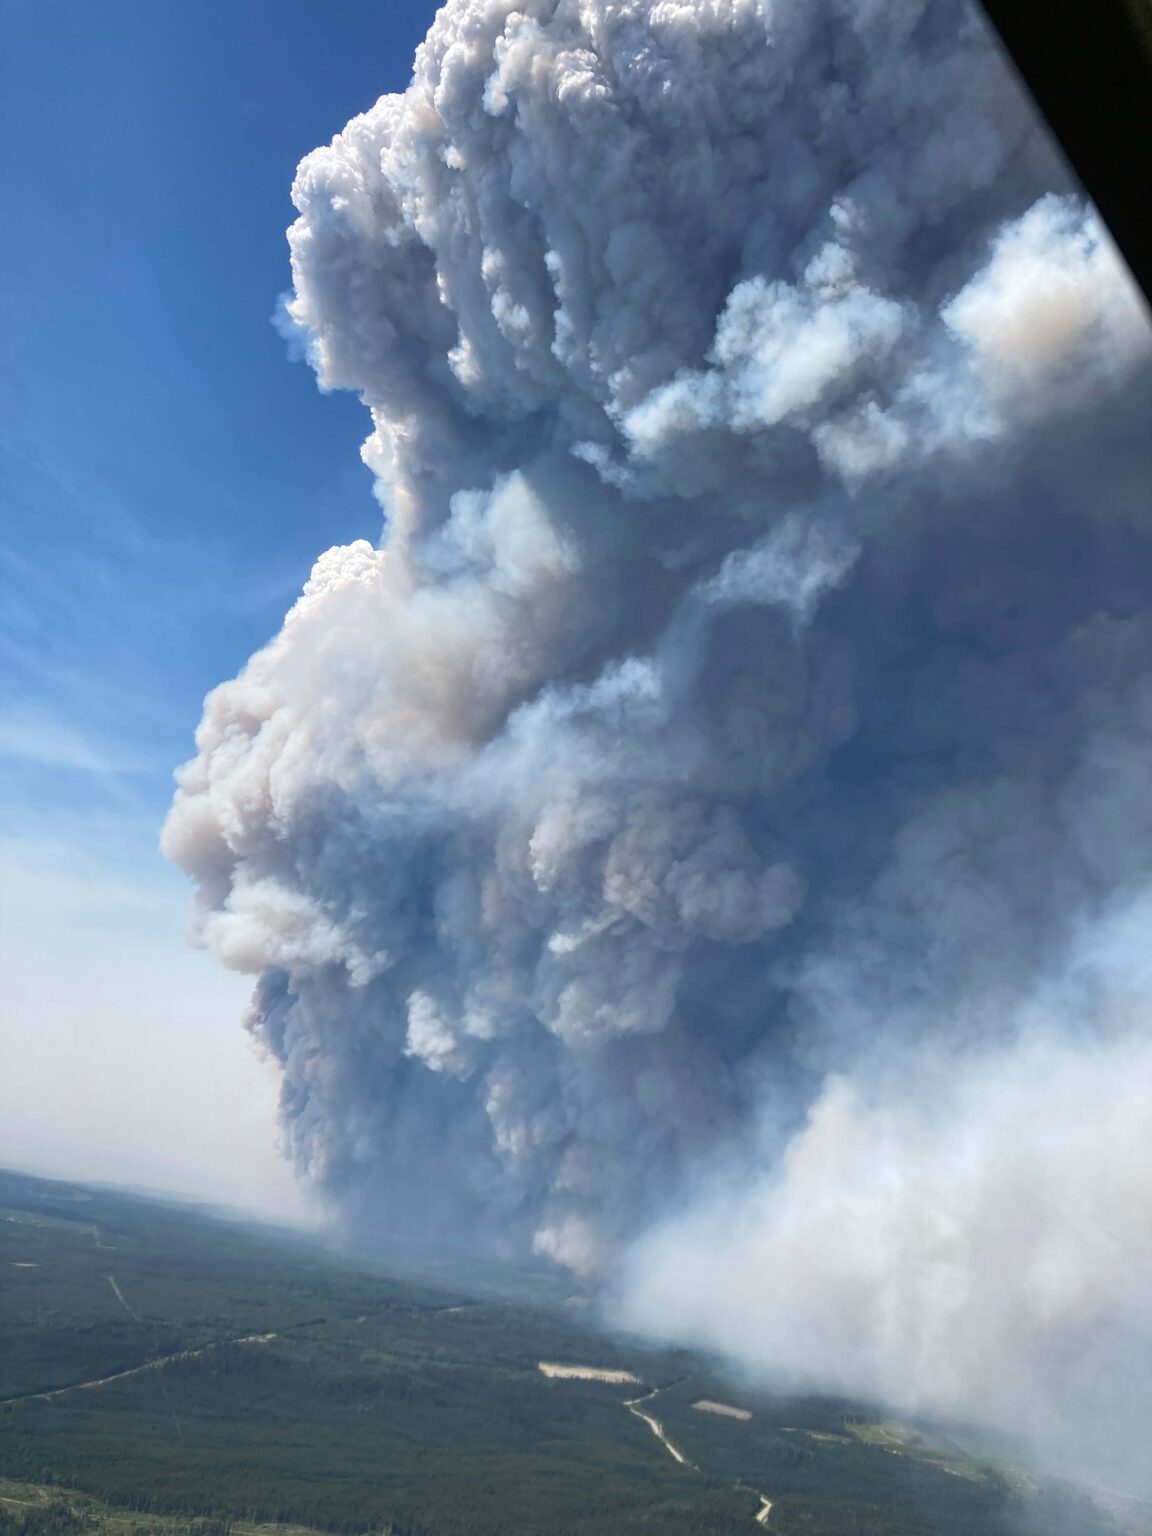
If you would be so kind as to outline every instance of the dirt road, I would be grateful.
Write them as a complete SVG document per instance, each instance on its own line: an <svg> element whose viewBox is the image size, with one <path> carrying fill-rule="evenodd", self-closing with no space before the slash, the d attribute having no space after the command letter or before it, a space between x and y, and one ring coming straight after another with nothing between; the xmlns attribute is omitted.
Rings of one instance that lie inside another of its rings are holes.
<svg viewBox="0 0 1152 1536"><path fill-rule="evenodd" d="M23 1401L50 1400L74 1391L91 1389L159 1369L171 1363L201 1357L227 1344L241 1345L270 1342L278 1336L274 1333L250 1335L218 1341L195 1349L180 1351L150 1360L138 1366L103 1377L70 1384L40 1392L27 1392L0 1400L0 1407Z"/></svg>

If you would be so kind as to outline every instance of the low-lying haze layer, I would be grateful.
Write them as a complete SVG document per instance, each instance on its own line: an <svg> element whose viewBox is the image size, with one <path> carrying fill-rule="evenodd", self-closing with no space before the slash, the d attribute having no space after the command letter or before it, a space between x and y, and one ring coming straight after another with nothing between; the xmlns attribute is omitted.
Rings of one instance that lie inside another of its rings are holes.
<svg viewBox="0 0 1152 1536"><path fill-rule="evenodd" d="M299 167L287 321L303 336L323 387L359 390L373 417L364 457L378 476L386 538L327 551L279 635L212 696L166 832L166 849L197 882L196 931L225 964L258 977L248 1028L283 1070L283 1122L290 1155L359 1231L433 1231L461 1246L527 1247L613 1283L623 1317L759 1364L909 1403L1033 1426L1102 1400L1105 1373L1148 1356L1150 1087L1145 897L1152 852L1150 327L1129 279L974 14L949 0L450 0L436 19L405 95L385 98ZM1150 1407L1125 1369L1126 1412Z"/></svg>

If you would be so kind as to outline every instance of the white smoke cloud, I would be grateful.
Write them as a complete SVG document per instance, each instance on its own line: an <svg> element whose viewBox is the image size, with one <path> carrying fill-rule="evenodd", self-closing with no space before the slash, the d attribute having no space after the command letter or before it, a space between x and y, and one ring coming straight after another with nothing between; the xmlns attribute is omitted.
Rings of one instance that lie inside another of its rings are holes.
<svg viewBox="0 0 1152 1536"><path fill-rule="evenodd" d="M722 1178L641 1240L628 1255L622 1315L636 1326L718 1350L750 1372L876 1397L901 1407L998 1425L1041 1440L1074 1424L1079 1455L1132 1444L1134 1405L1147 1423L1152 1340L1147 1281L1152 1269L1152 1229L1147 1210L1152 1178L1152 1033L1149 1027L1148 896L1080 941L1070 969L998 1026L1005 1037L974 1049L922 1046L911 1064L867 1072L859 1062L828 1079L778 1163L726 1168Z"/></svg>
<svg viewBox="0 0 1152 1536"><path fill-rule="evenodd" d="M1044 198L997 236L987 265L942 310L946 326L971 350L974 366L996 397L1026 393L1032 410L1040 409L1056 391L1074 400L1088 396L1101 377L1122 378L1146 349L1146 321L1133 285L1125 280L1118 256L1096 222L1071 199Z"/></svg>
<svg viewBox="0 0 1152 1536"><path fill-rule="evenodd" d="M1095 215L1074 192L985 31L959 0L693 0L451 0L437 16L405 94L385 98L299 167L291 242L295 295L285 306L325 387L357 389L373 417L365 451L387 519L383 543L327 551L278 637L211 697L166 830L165 848L197 881L197 932L226 965L259 976L248 1028L282 1071L284 1135L299 1168L364 1235L400 1227L547 1254L583 1273L630 1275L629 1315L762 1361L944 1409L1078 1400L1098 1318L1122 1340L1148 1325L1138 1285L1084 1256L1108 1245L1147 1169L1124 1137L1092 1143L1105 1112L1139 1119L1127 1073L1145 1060L1145 1013L1081 1039L1074 994L1040 1018L1041 978L1072 975L1075 938L1149 883L1152 828L1142 770L1152 737L1148 320ZM1011 1333L1020 1390L986 1395L984 1364ZM1127 944L1107 968L1108 997L1146 995ZM782 1342L798 1315L816 1335L802 1360ZM704 1235L731 1271L685 1258ZM742 1195L705 1181L723 1164L739 1168ZM1070 1198L1032 1176L1050 1154ZM1128 1253L1147 1281L1146 1226ZM1095 1228L1075 1216L1106 1186ZM960 1335L975 1340L970 1366L948 1353Z"/></svg>

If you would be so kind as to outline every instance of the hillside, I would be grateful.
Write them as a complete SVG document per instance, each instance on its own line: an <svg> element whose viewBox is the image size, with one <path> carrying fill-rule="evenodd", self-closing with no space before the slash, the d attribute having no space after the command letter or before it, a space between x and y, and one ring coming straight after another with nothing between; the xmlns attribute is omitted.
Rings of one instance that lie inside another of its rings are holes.
<svg viewBox="0 0 1152 1536"><path fill-rule="evenodd" d="M1115 1527L1082 1496L999 1469L942 1440L890 1424L862 1405L823 1399L786 1399L735 1390L699 1359L592 1332L583 1308L487 1300L459 1273L453 1291L334 1255L307 1238L222 1221L193 1208L2 1173L0 1199L0 1532L48 1532L77 1528L166 1533L290 1525L341 1531L391 1530L445 1536L574 1536L609 1531L624 1536L749 1536L757 1520L776 1536L842 1532L856 1536L1009 1536L1024 1513L1045 1511L1045 1529L1077 1535ZM606 1380L540 1369L541 1362L606 1374Z"/></svg>

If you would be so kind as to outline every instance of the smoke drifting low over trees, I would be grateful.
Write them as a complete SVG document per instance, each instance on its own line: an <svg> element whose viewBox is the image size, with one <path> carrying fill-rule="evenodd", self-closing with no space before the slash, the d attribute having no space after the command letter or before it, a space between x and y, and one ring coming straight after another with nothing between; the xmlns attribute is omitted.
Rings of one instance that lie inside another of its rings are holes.
<svg viewBox="0 0 1152 1536"><path fill-rule="evenodd" d="M1152 1033L1148 1030L1152 576L1149 324L1127 276L973 12L943 0L449 0L417 57L414 79L301 163L291 239L295 293L285 309L325 387L359 390L373 417L364 457L378 477L385 539L327 551L276 639L212 695L166 831L166 849L197 881L196 930L224 963L258 977L248 1028L282 1068L285 1141L300 1169L360 1231L430 1229L458 1245L535 1249L606 1283L623 1318L763 1365L911 1403L1045 1428L1085 1405L1148 1413L1133 1363L1151 1353Z"/></svg>

